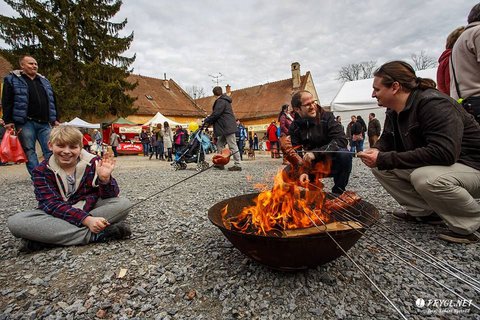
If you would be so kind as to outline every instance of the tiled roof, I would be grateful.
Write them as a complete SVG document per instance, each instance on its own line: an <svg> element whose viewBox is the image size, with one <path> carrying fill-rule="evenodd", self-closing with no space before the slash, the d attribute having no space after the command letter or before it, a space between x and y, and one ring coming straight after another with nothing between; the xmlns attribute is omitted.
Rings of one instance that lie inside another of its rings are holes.
<svg viewBox="0 0 480 320"><path fill-rule="evenodd" d="M275 116L279 114L282 105L290 103L292 94L296 91L304 88L309 72L301 78L301 87L295 90L292 89L292 78L265 84L237 90L232 90L230 96L232 99L232 106L236 117L242 120L251 120L265 118ZM209 97L201 98L196 100L197 104L210 114L215 99L214 95Z"/></svg>
<svg viewBox="0 0 480 320"><path fill-rule="evenodd" d="M3 79L9 72L13 70L13 68L9 61L0 55L0 79Z"/></svg>
<svg viewBox="0 0 480 320"><path fill-rule="evenodd" d="M185 116L204 117L206 113L199 107L195 103L187 93L172 79L166 80L131 74L127 79L131 82L138 81L138 86L132 91L128 93L130 96L139 98L134 102L134 107L139 109L135 115L153 115L159 112L166 116ZM164 85L164 81L168 81L168 89Z"/></svg>

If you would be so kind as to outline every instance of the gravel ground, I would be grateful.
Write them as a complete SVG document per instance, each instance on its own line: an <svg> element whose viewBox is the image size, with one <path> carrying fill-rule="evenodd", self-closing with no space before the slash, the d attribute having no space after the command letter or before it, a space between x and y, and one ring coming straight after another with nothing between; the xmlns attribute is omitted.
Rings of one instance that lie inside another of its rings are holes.
<svg viewBox="0 0 480 320"><path fill-rule="evenodd" d="M19 211L33 208L36 204L32 186L23 165L0 167L0 226L1 230L0 291L0 319L92 319L96 318L117 319L398 319L402 318L349 259L343 256L323 266L295 273L273 271L247 258L230 244L217 228L208 221L207 212L212 205L222 200L254 191L253 184L257 182L271 183L271 178L281 166L281 160L259 155L255 161L243 161L243 172L208 170L153 198L148 196L195 173L193 164L187 170L174 172L167 162L151 160L140 156L119 156L115 173L122 193L135 203L146 200L133 208L127 221L131 224L133 235L130 240L76 247L58 248L28 254L18 253L19 240L14 238L6 228L6 218ZM382 216L381 221L348 252L408 319L480 319L480 312L466 302L462 306L452 305L460 299L431 280L436 279L473 303L480 304L479 292L417 257L406 254L406 248L417 245L456 268L478 280L480 276L479 245L451 245L436 239L436 234L442 228L396 221L385 211L399 206L380 186L358 159L354 159L354 167L349 187L378 208ZM395 239L394 234L411 242L401 248L390 246L386 239ZM414 266L425 272L425 276L394 256L392 252L405 257ZM126 276L118 278L120 269L127 269ZM417 307L418 299L423 299L425 306ZM381 225L389 226L391 232L385 232ZM326 185L331 187L331 179L327 179Z"/></svg>

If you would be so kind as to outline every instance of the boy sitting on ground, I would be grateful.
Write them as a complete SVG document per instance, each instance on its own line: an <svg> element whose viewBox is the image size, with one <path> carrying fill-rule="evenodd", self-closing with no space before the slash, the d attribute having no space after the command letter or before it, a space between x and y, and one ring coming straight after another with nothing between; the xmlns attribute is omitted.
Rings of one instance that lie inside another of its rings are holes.
<svg viewBox="0 0 480 320"><path fill-rule="evenodd" d="M69 126L59 126L52 129L48 145L53 154L50 158L45 160L33 170L33 179L36 198L39 202L38 209L16 214L8 218L8 228L15 237L23 238L21 251L32 251L53 246L83 245L93 242L104 242L114 239L125 239L131 235L130 229L123 221L127 215L131 205L128 199L118 197L119 189L116 181L111 175L115 165L115 161L111 154L106 154L103 159L89 153L82 148L82 133L76 128Z"/></svg>

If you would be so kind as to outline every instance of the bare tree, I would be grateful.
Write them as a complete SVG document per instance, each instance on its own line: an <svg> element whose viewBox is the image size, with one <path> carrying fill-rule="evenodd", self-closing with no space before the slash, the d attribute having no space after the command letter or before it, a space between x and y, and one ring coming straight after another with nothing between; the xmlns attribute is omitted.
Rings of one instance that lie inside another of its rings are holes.
<svg viewBox="0 0 480 320"><path fill-rule="evenodd" d="M424 70L430 68L436 67L437 63L436 59L430 56L426 55L425 51L423 50L422 50L419 55L418 55L414 53L411 54L411 58L414 64L413 66L416 71L419 70Z"/></svg>
<svg viewBox="0 0 480 320"><path fill-rule="evenodd" d="M186 92L194 99L197 99L205 97L205 95L206 95L203 87L198 87L194 85L191 86L186 88Z"/></svg>
<svg viewBox="0 0 480 320"><path fill-rule="evenodd" d="M370 60L372 61L367 61L348 65L342 67L339 71L338 75L337 80L348 81L352 81L371 78L373 77L373 71L376 67L376 61Z"/></svg>

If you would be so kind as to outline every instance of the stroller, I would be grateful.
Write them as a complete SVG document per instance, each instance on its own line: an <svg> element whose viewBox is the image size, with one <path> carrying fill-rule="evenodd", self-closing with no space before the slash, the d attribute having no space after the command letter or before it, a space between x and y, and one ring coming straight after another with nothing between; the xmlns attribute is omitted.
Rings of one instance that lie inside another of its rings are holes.
<svg viewBox="0 0 480 320"><path fill-rule="evenodd" d="M206 150L208 150L211 146L211 142L209 136L203 133L204 127L202 126L191 134L189 140L188 144L182 149L176 152L174 160L171 165L173 166L174 170L185 170L188 163L196 163L197 165L196 170L199 171L203 170L209 167L209 163L205 161Z"/></svg>

